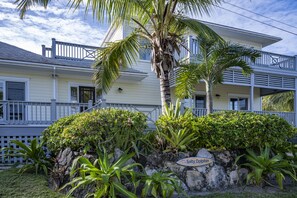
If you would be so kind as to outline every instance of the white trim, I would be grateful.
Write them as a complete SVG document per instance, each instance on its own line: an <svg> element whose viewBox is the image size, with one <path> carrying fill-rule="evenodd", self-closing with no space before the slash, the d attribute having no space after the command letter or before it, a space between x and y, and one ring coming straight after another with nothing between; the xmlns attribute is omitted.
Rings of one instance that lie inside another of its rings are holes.
<svg viewBox="0 0 297 198"><path fill-rule="evenodd" d="M96 86L94 84L84 83L68 82L68 101L70 102L74 102L72 101L71 100L71 87L77 87L78 101L76 102L79 102L79 86L92 87L94 87L95 89L95 100L97 96L96 94Z"/></svg>
<svg viewBox="0 0 297 198"><path fill-rule="evenodd" d="M25 84L25 101L29 101L29 95L30 97L29 90L30 90L29 87L30 82L29 78L22 78L16 77L0 76L0 81L3 82L4 82L4 100L6 100L6 83L7 81L14 82L24 82Z"/></svg>

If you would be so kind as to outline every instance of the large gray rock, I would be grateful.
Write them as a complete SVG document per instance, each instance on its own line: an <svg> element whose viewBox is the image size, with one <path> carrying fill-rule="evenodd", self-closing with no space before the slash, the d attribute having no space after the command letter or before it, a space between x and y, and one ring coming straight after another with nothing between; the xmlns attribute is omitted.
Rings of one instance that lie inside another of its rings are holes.
<svg viewBox="0 0 297 198"><path fill-rule="evenodd" d="M114 153L114 159L112 161L116 162L125 152L124 152L121 150L117 148L115 148ZM132 159L130 159L124 164L127 165L132 164L136 162L131 158Z"/></svg>
<svg viewBox="0 0 297 198"><path fill-rule="evenodd" d="M203 188L205 184L205 179L202 174L197 171L193 170L188 170L186 173L186 183L189 189L189 190L194 191L201 191Z"/></svg>
<svg viewBox="0 0 297 198"><path fill-rule="evenodd" d="M230 152L228 151L224 151L219 153L216 155L216 160L220 162L220 164L224 165L225 166L233 162L233 158Z"/></svg>
<svg viewBox="0 0 297 198"><path fill-rule="evenodd" d="M227 176L223 167L222 166L214 165L206 175L207 188L210 189L218 189L225 188L229 185L228 184Z"/></svg>
<svg viewBox="0 0 297 198"><path fill-rule="evenodd" d="M229 173L229 181L230 185L236 185L238 183L239 179L238 171L236 170L232 171Z"/></svg>
<svg viewBox="0 0 297 198"><path fill-rule="evenodd" d="M157 172L159 172L155 169L151 168L147 166L146 165L145 169L144 169L146 174L150 176Z"/></svg>
<svg viewBox="0 0 297 198"><path fill-rule="evenodd" d="M203 148L199 150L196 156L199 157L204 158L208 158L214 160L214 157L207 149Z"/></svg>
<svg viewBox="0 0 297 198"><path fill-rule="evenodd" d="M174 162L167 161L165 162L164 163L164 168L169 170L177 174L182 174L186 167L178 164Z"/></svg>

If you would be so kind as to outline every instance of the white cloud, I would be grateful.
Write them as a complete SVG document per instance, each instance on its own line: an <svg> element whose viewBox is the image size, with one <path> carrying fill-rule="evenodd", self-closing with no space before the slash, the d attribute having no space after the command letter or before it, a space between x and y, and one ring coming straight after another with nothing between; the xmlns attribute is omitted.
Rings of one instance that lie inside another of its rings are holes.
<svg viewBox="0 0 297 198"><path fill-rule="evenodd" d="M55 37L58 40L69 42L82 43L88 45L99 45L103 38L107 30L107 25L102 25L95 21L91 15L84 15L83 8L75 11L69 10L69 6L67 6L68 0L52 1L46 10L41 6L33 7L28 13L24 20L20 20L15 6L11 0L1 0L0 5L0 40L40 54L41 52L40 44L45 44L50 47L51 42L51 38ZM259 23L239 16L219 8L215 8L210 17L205 16L201 19L208 21L234 27L245 29L283 38L283 40L264 49L273 52L293 55L296 54L297 36L292 35L265 25ZM297 1L293 0L239 0L229 0L229 2L253 11L285 22L297 26ZM253 18L264 21L283 28L297 33L297 29L291 28L268 20L226 4L222 4L223 7L240 13Z"/></svg>
<svg viewBox="0 0 297 198"><path fill-rule="evenodd" d="M19 16L14 4L5 0L0 3L0 41L8 43L39 54L41 53L41 44L51 45L51 38L67 42L82 43L82 44L99 46L105 34L107 27L95 22L88 16L82 15L80 9L76 12L70 11L66 6L65 2L61 1L51 5L46 10L41 7L35 7L29 11L24 20L19 19Z"/></svg>

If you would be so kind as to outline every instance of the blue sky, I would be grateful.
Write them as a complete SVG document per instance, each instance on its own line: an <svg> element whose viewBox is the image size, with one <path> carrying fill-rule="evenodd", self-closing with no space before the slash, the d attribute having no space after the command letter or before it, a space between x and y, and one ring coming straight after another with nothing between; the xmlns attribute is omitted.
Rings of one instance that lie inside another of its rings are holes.
<svg viewBox="0 0 297 198"><path fill-rule="evenodd" d="M20 20L16 9L16 5L13 4L14 0L1 0L0 5L0 41L14 45L36 53L41 53L41 45L44 44L50 47L51 37L63 41L99 46L108 28L108 24L100 24L90 15L85 15L82 10L73 11L68 9L67 4L68 0L53 0L46 10L41 7L33 7L24 20ZM283 38L282 41L266 48L263 50L271 51L284 54L293 55L297 54L297 36L289 34L265 25L247 19L223 10L219 8L214 8L210 16L205 16L199 17L199 19L225 25L249 30L276 36ZM228 0L226 1L264 15L290 24L297 27L297 0ZM274 22L268 20L231 6L227 4L222 4L222 7L236 11L256 19L285 29L297 33L297 29Z"/></svg>

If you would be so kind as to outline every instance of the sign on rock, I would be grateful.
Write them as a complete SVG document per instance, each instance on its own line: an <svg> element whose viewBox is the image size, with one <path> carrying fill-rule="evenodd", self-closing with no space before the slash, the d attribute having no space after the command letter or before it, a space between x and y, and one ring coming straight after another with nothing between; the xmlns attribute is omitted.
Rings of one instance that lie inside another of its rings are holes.
<svg viewBox="0 0 297 198"><path fill-rule="evenodd" d="M191 166L189 167L204 166L210 164L214 161L213 160L208 158L191 157L189 158L185 158L178 161L176 163L183 166Z"/></svg>

